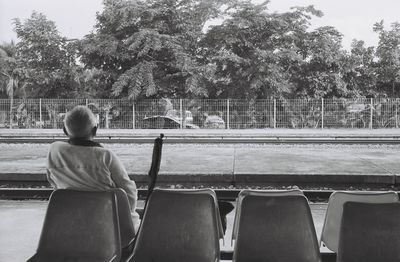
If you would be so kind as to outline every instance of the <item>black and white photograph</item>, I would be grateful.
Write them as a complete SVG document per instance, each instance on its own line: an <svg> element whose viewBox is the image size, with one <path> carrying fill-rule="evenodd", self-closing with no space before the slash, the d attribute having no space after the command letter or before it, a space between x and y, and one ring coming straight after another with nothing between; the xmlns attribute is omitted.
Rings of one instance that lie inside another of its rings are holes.
<svg viewBox="0 0 400 262"><path fill-rule="evenodd" d="M36 0L0 0L0 262L396 262L400 262L400 40L400 0Z"/></svg>

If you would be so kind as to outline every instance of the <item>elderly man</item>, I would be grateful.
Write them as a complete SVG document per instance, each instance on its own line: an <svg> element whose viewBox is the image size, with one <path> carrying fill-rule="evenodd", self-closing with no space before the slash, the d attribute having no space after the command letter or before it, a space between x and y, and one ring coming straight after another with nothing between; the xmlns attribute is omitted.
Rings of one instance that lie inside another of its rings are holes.
<svg viewBox="0 0 400 262"><path fill-rule="evenodd" d="M97 128L97 122L96 118L90 109L84 106L77 106L67 113L64 122L64 131L70 139L68 142L55 142L51 144L48 154L47 163L47 178L50 184L56 189L73 189L93 191L106 190L114 188L122 188L127 194L129 200L134 227L137 233L140 222L139 214L136 212L137 198L137 190L135 182L130 179L123 165L116 155L108 149L104 148L98 143L94 142L93 139L96 134Z"/></svg>

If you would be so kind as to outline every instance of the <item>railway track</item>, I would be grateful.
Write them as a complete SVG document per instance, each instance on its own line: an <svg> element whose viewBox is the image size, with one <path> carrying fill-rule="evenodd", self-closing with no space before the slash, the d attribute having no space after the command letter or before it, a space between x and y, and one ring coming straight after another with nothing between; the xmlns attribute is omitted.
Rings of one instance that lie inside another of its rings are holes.
<svg viewBox="0 0 400 262"><path fill-rule="evenodd" d="M327 200L334 190L340 190L348 188L374 190L397 190L399 185L395 176L376 176L372 175L354 176L349 176L345 174L323 175L313 175L275 174L266 176L242 174L238 175L226 174L215 176L210 175L204 176L192 176L188 174L183 177L181 173L179 176L169 175L160 177L160 186L165 187L175 184L180 184L187 188L211 187L224 189L215 189L219 198L229 200L235 199L241 188L254 187L259 185L263 188L269 188L283 189L291 185L297 185L304 190L305 194L312 200L316 199ZM220 134L214 133L173 133L166 131L164 143L177 144L203 144L223 143L230 144L400 144L400 136L395 133L386 134L286 134L256 133L236 133L232 132ZM0 199L47 199L52 191L47 183L44 174L0 174ZM55 141L67 141L66 137L61 133L29 133L15 134L3 132L0 136L0 143L51 143ZM103 143L153 143L155 135L158 131L154 132L130 134L126 133L103 133L96 136L96 141ZM130 175L137 183L138 187L144 188L147 182L145 175ZM144 198L146 189L139 189L139 197ZM188 180L183 182L182 178ZM314 182L317 177L318 182Z"/></svg>
<svg viewBox="0 0 400 262"><path fill-rule="evenodd" d="M0 199L11 200L28 200L32 199L41 200L48 200L53 190L52 188L0 188ZM303 190L305 196L311 201L316 202L320 202L327 201L333 190ZM218 199L228 201L234 201L238 195L241 190L239 189L214 189L217 195ZM139 189L138 196L141 200L145 199L147 194L147 189Z"/></svg>
<svg viewBox="0 0 400 262"><path fill-rule="evenodd" d="M163 143L178 144L211 144L216 143L239 144L400 144L400 136L387 135L385 136L344 136L300 136L294 135L286 136L260 135L256 136L242 135L226 135L228 136L215 135L211 136L191 135L180 136L176 135L166 135ZM8 135L0 135L0 143L51 143L57 141L67 141L67 138L63 136L30 136ZM102 143L133 143L138 144L153 143L154 139L154 136L136 135L134 136L97 136L95 141Z"/></svg>

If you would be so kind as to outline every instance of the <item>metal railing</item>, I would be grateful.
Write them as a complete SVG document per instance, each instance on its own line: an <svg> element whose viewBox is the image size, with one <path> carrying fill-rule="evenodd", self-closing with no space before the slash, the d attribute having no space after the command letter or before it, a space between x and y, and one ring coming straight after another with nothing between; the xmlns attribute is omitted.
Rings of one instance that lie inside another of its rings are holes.
<svg viewBox="0 0 400 262"><path fill-rule="evenodd" d="M132 101L123 99L12 99L0 99L0 128L62 128L65 113L77 105L87 105L97 116L100 128L109 129L136 129L159 128L197 128L230 129L277 128L290 128L294 129L313 128L399 128L400 98L387 98L385 99L274 99L252 100L226 99L168 99Z"/></svg>

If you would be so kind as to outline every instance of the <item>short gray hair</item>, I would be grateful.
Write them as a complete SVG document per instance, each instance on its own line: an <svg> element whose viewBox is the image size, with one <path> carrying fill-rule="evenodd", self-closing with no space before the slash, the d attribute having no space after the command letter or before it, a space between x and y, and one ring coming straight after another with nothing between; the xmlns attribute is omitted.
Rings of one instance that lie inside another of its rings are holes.
<svg viewBox="0 0 400 262"><path fill-rule="evenodd" d="M73 138L87 138L91 135L93 128L97 126L97 119L93 113L88 107L84 106L75 106L71 111L67 112L64 121L64 125L69 136Z"/></svg>

